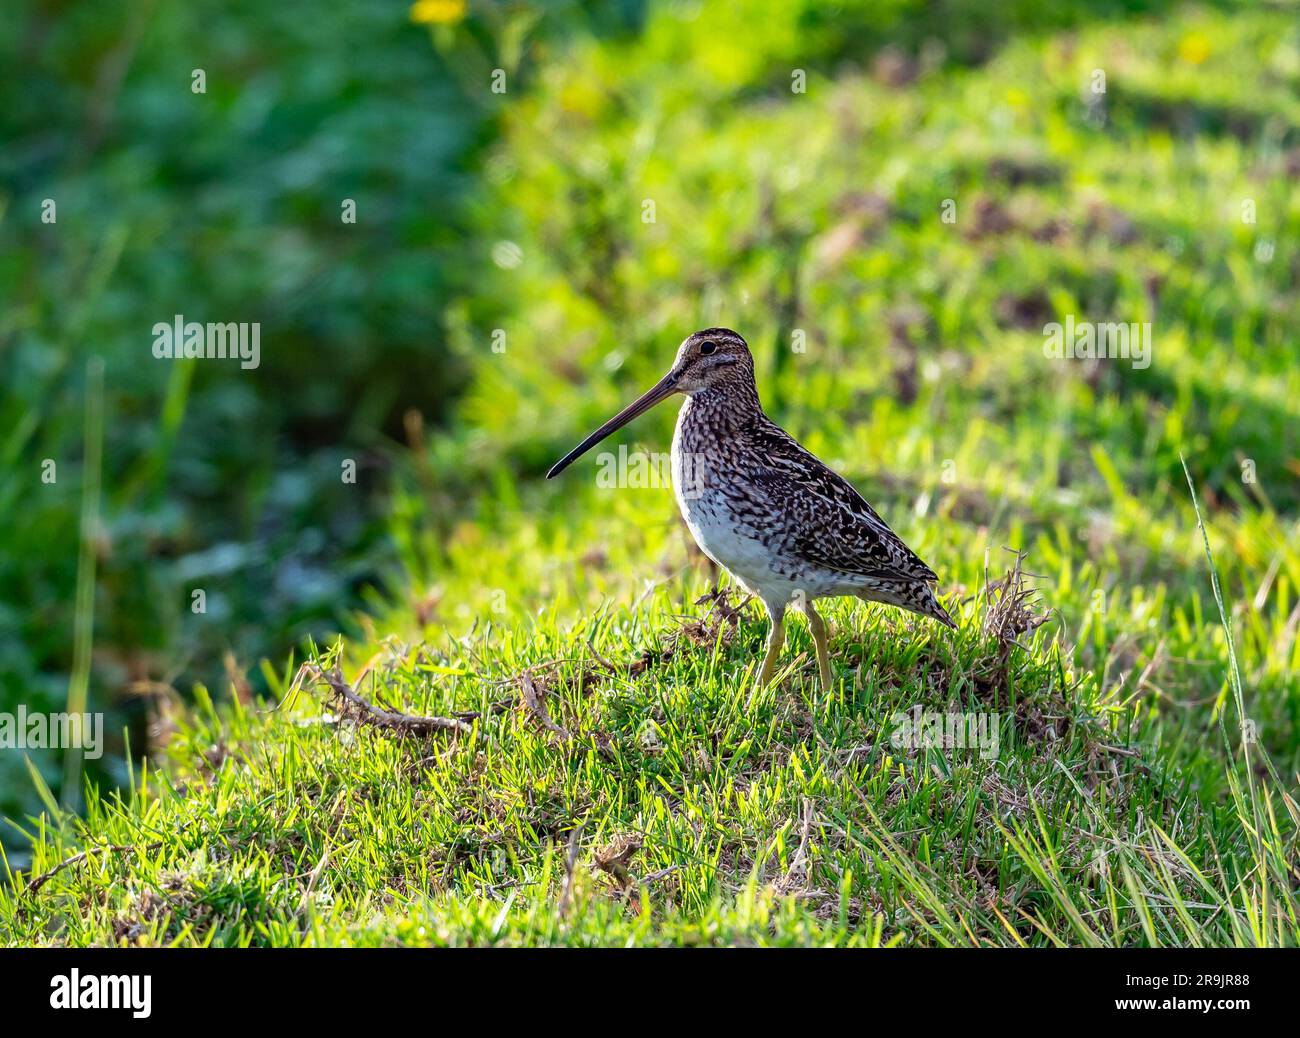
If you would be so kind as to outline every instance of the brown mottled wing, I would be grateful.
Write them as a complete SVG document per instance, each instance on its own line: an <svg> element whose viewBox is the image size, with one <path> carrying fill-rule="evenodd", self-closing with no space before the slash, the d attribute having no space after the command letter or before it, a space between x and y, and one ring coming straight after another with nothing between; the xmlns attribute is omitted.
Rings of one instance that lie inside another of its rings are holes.
<svg viewBox="0 0 1300 1038"><path fill-rule="evenodd" d="M775 424L765 420L748 433L754 437L755 454L767 463L752 479L789 520L780 538L783 551L818 567L847 574L928 582L937 580L936 574L896 535L850 483L821 462Z"/></svg>

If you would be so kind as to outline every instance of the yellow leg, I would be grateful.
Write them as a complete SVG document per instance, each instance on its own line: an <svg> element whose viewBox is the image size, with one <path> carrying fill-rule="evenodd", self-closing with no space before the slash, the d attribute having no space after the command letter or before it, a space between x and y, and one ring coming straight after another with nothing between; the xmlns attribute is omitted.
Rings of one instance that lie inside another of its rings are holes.
<svg viewBox="0 0 1300 1038"><path fill-rule="evenodd" d="M771 678L778 658L784 643L784 606L775 607L767 603L767 609L771 623L767 641L765 657L756 684L756 690L765 687Z"/></svg>
<svg viewBox="0 0 1300 1038"><path fill-rule="evenodd" d="M811 600L804 599L800 607L807 617L818 660L822 691L830 692L832 679L828 648L828 630L824 621L816 611Z"/></svg>

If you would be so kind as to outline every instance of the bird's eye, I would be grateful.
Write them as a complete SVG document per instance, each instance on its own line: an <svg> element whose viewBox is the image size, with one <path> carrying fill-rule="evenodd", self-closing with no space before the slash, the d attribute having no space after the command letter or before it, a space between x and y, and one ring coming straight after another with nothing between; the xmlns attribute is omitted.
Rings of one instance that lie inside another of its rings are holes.
<svg viewBox="0 0 1300 1038"><path fill-rule="evenodd" d="M706 341L700 344L699 351L701 355L709 355L714 353L717 348L717 343L713 341Z"/></svg>

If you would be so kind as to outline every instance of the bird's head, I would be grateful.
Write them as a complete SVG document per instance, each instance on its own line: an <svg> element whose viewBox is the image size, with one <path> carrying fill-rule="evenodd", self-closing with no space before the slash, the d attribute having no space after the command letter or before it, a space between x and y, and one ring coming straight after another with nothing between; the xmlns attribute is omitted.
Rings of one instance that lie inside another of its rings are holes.
<svg viewBox="0 0 1300 1038"><path fill-rule="evenodd" d="M735 388L752 390L754 383L754 369L753 360L745 340L736 332L723 328L709 328L694 333L683 341L668 372L656 385L594 432L552 467L546 476L551 479L592 447L661 401L677 393L693 396L708 390Z"/></svg>
<svg viewBox="0 0 1300 1038"><path fill-rule="evenodd" d="M675 378L675 391L691 395L707 389L719 388L733 382L752 384L754 379L754 363L746 342L738 333L726 328L709 328L694 333L683 341L667 378Z"/></svg>

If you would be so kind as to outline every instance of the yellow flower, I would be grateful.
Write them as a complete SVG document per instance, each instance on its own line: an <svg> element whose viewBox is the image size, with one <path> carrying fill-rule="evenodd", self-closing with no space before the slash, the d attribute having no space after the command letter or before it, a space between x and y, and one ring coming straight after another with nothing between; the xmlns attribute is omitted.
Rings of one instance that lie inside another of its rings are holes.
<svg viewBox="0 0 1300 1038"><path fill-rule="evenodd" d="M1178 47L1179 56L1183 61L1195 65L1201 64L1210 56L1211 46L1208 38L1202 33L1193 31L1187 34L1180 41Z"/></svg>
<svg viewBox="0 0 1300 1038"><path fill-rule="evenodd" d="M466 0L415 0L410 9L410 20L415 23L454 23L459 21L465 16L467 5Z"/></svg>

